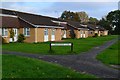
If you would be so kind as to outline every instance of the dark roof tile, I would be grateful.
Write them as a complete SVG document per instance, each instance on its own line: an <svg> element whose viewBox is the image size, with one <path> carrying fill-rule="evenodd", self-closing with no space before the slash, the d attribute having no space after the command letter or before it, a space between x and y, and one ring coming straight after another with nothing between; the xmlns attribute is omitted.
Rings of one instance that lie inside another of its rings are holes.
<svg viewBox="0 0 120 80"><path fill-rule="evenodd" d="M19 25L18 18L11 17L3 16L1 17L2 19L2 21L1 20L0 22L3 22L0 24L2 24L2 28L3 27L15 28L19 28Z"/></svg>
<svg viewBox="0 0 120 80"><path fill-rule="evenodd" d="M35 25L39 25L50 26L61 26L59 24L52 22L52 20L61 21L56 18L49 17L45 16L37 15L29 13L22 12L16 11L11 10L1 9L2 10L2 14L16 15L17 16Z"/></svg>

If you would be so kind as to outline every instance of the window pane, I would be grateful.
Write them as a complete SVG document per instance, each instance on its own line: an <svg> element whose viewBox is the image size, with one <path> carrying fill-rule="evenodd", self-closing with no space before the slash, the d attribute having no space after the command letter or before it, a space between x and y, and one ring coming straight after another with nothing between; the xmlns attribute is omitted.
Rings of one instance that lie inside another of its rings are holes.
<svg viewBox="0 0 120 80"><path fill-rule="evenodd" d="M2 36L7 36L8 34L8 32L6 28L3 28L2 31Z"/></svg>
<svg viewBox="0 0 120 80"><path fill-rule="evenodd" d="M30 28L24 28L24 34L25 36L29 36L30 34Z"/></svg>
<svg viewBox="0 0 120 80"><path fill-rule="evenodd" d="M26 28L24 28L24 35L26 35Z"/></svg>
<svg viewBox="0 0 120 80"><path fill-rule="evenodd" d="M52 29L52 35L55 35L55 31L56 30Z"/></svg>
<svg viewBox="0 0 120 80"><path fill-rule="evenodd" d="M27 35L30 35L30 31L27 31Z"/></svg>
<svg viewBox="0 0 120 80"><path fill-rule="evenodd" d="M48 35L48 29L45 29L44 31L44 35Z"/></svg>
<svg viewBox="0 0 120 80"><path fill-rule="evenodd" d="M0 27L0 35L2 35L2 29Z"/></svg>
<svg viewBox="0 0 120 80"><path fill-rule="evenodd" d="M9 35L8 34L8 31L5 29L5 36Z"/></svg>
<svg viewBox="0 0 120 80"><path fill-rule="evenodd" d="M4 29L2 27L2 36L4 36Z"/></svg>

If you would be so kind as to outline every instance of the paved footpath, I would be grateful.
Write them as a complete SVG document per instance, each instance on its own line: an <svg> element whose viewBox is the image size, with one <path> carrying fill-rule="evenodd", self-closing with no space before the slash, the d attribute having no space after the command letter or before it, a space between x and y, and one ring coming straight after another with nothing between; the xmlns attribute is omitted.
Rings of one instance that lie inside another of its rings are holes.
<svg viewBox="0 0 120 80"><path fill-rule="evenodd" d="M3 50L3 54L13 54L21 56L32 57L30 58L35 58L46 61L59 64L63 65L63 66L71 68L75 70L83 73L87 73L95 75L102 78L118 78L119 70L115 69L112 68L107 66L100 62L101 61L96 60L96 55L99 54L99 53L113 44L118 40L115 39L110 41L109 41L102 45L101 46L95 47L88 51L89 52L84 52L80 54L74 55L76 54L70 55L47 55L31 54L18 52L4 51Z"/></svg>

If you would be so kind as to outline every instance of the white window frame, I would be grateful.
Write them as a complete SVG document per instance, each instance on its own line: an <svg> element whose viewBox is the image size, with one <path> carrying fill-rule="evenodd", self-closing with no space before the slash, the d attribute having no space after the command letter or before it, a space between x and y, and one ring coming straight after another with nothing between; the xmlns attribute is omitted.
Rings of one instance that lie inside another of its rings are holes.
<svg viewBox="0 0 120 80"><path fill-rule="evenodd" d="M55 35L55 29L52 29L52 35Z"/></svg>
<svg viewBox="0 0 120 80"><path fill-rule="evenodd" d="M0 28L0 34L2 37L2 28Z"/></svg>
<svg viewBox="0 0 120 80"><path fill-rule="evenodd" d="M8 37L8 29L6 28L2 28L2 36L4 37Z"/></svg>
<svg viewBox="0 0 120 80"><path fill-rule="evenodd" d="M44 33L44 35L48 35L48 28L45 28Z"/></svg>
<svg viewBox="0 0 120 80"><path fill-rule="evenodd" d="M30 28L23 28L23 32L24 36L30 36ZM29 31L29 35L28 33Z"/></svg>

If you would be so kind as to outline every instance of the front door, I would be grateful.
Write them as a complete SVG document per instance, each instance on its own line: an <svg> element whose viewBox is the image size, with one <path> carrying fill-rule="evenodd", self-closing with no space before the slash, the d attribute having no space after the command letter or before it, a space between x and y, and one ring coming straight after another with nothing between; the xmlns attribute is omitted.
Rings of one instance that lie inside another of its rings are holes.
<svg viewBox="0 0 120 80"><path fill-rule="evenodd" d="M18 39L18 29L17 28L13 28L14 36L14 41L15 43Z"/></svg>
<svg viewBox="0 0 120 80"><path fill-rule="evenodd" d="M83 38L85 38L85 30L83 33Z"/></svg>
<svg viewBox="0 0 120 80"><path fill-rule="evenodd" d="M81 38L85 38L85 31L81 31L80 36L81 34Z"/></svg>
<svg viewBox="0 0 120 80"><path fill-rule="evenodd" d="M51 32L51 41L55 41L55 29L52 29Z"/></svg>
<svg viewBox="0 0 120 80"><path fill-rule="evenodd" d="M63 38L66 38L66 30L64 30L64 33Z"/></svg>
<svg viewBox="0 0 120 80"><path fill-rule="evenodd" d="M82 39L83 36L83 31L80 31L80 35Z"/></svg>
<svg viewBox="0 0 120 80"><path fill-rule="evenodd" d="M44 40L45 42L48 41L48 31L47 27L44 31Z"/></svg>

